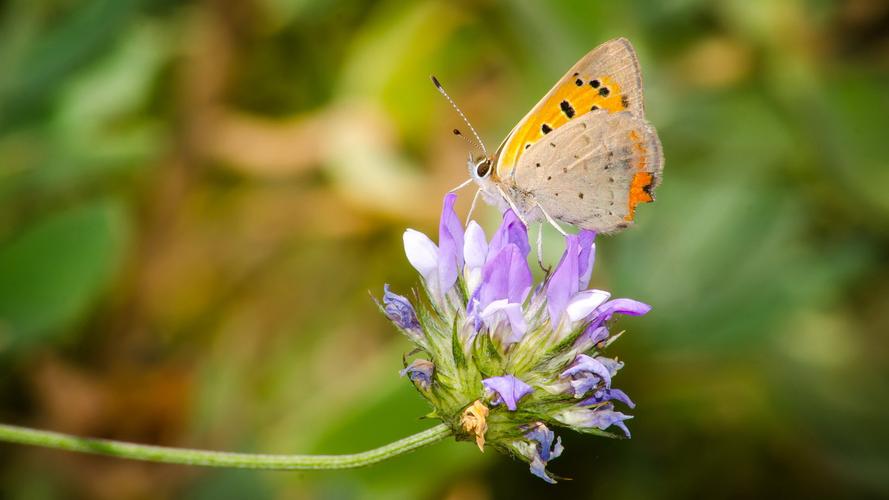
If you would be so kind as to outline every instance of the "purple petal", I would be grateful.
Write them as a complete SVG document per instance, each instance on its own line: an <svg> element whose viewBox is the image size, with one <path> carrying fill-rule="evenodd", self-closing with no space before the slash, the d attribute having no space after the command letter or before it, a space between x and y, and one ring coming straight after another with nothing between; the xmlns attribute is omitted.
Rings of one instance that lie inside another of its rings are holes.
<svg viewBox="0 0 889 500"><path fill-rule="evenodd" d="M505 247L510 244L515 245L520 251L523 257L526 259L530 252L530 246L526 227L512 210L507 210L503 216L503 221L491 240L489 248L489 258L497 254Z"/></svg>
<svg viewBox="0 0 889 500"><path fill-rule="evenodd" d="M596 232L587 230L581 230L578 235L580 249L578 273L579 277L579 289L584 290L588 287L595 259L595 244Z"/></svg>
<svg viewBox="0 0 889 500"><path fill-rule="evenodd" d="M463 253L464 249L463 238L463 227L453 208L457 196L453 192L445 195L439 229L438 275L441 293L447 292L456 282L459 270L463 268Z"/></svg>
<svg viewBox="0 0 889 500"><path fill-rule="evenodd" d="M575 377L581 377L586 378L585 374L593 375L601 379L605 387L609 387L611 383L612 374L608 367L598 358L594 358L584 354L580 354L575 359L574 363L567 369L560 374L560 378ZM577 392L574 394L582 395L586 392ZM587 390L593 388L588 386Z"/></svg>
<svg viewBox="0 0 889 500"><path fill-rule="evenodd" d="M581 352L588 350L600 342L606 340L609 336L608 328L604 326L598 326L591 324L575 343L575 348Z"/></svg>
<svg viewBox="0 0 889 500"><path fill-rule="evenodd" d="M407 298L390 291L388 284L384 284L384 289L383 302L385 314L395 325L404 330L419 330L420 326L414 308Z"/></svg>
<svg viewBox="0 0 889 500"><path fill-rule="evenodd" d="M594 359L597 361L607 369L612 378L613 378L622 367L623 369L624 363L614 359L598 356Z"/></svg>
<svg viewBox="0 0 889 500"><path fill-rule="evenodd" d="M492 402L494 404L504 403L510 411L515 411L517 407L517 402L525 396L533 391L532 387L519 379L512 375L505 375L503 376L493 377L481 380L487 393L495 396Z"/></svg>
<svg viewBox="0 0 889 500"><path fill-rule="evenodd" d="M555 416L555 419L569 426L585 428L597 428L601 430L605 430L614 425L620 428L630 438L630 433L623 421L634 417L613 410L612 405L606 404L605 406L595 409L589 409L580 407L576 407L563 411Z"/></svg>
<svg viewBox="0 0 889 500"><path fill-rule="evenodd" d="M587 394L590 391L596 388L599 384L601 380L600 378L588 373L586 373L578 378L571 380L570 383L572 387L575 398L581 398Z"/></svg>
<svg viewBox="0 0 889 500"><path fill-rule="evenodd" d="M431 385L434 368L433 362L423 359L416 359L408 366L399 372L401 376L407 375L409 379L417 385L421 390L428 390Z"/></svg>
<svg viewBox="0 0 889 500"><path fill-rule="evenodd" d="M578 237L574 235L566 235L566 249L557 267L547 285L547 306L553 329L558 328L562 315L570 300L579 291L578 270Z"/></svg>
<svg viewBox="0 0 889 500"><path fill-rule="evenodd" d="M520 341L527 330L527 325L522 312L521 304L509 303L505 298L491 303L480 313L480 317L492 332L496 332L502 329L497 327L505 320L508 324L508 334L500 336L500 341L505 345L511 344Z"/></svg>
<svg viewBox="0 0 889 500"><path fill-rule="evenodd" d="M578 403L579 406L590 406L611 401L618 401L624 404L630 408L635 408L635 404L626 393L618 389L613 389L603 388L595 392L593 396Z"/></svg>
<svg viewBox="0 0 889 500"><path fill-rule="evenodd" d="M571 321L577 321L585 319L594 311L607 301L610 297L610 293L606 291L593 289L579 292L572 297L566 307L566 311Z"/></svg>
<svg viewBox="0 0 889 500"><path fill-rule="evenodd" d="M615 314L622 314L636 316L640 316L645 314L651 310L651 306L647 304L631 299L623 298L619 298L607 302L598 308L594 313L596 323L600 324L610 319Z"/></svg>
<svg viewBox="0 0 889 500"><path fill-rule="evenodd" d="M551 477L550 477L546 470L546 463L538 456L534 456L531 461L529 469L532 474L538 477L551 484L555 484L557 482Z"/></svg>
<svg viewBox="0 0 889 500"><path fill-rule="evenodd" d="M538 449L538 453L543 462L547 462L560 456L563 450L560 440L554 444L555 434L542 423L536 423L524 436L531 441L536 443Z"/></svg>
<svg viewBox="0 0 889 500"><path fill-rule="evenodd" d="M592 411L592 415L588 421L589 425L586 427L595 427L601 430L607 430L611 425L615 425L621 429L629 439L631 436L630 431L623 422L633 417L610 409L601 409Z"/></svg>
<svg viewBox="0 0 889 500"><path fill-rule="evenodd" d="M530 289L532 281L532 276L526 260L521 254L519 248L514 245L509 244L493 257L489 258L482 271L482 282L479 288L479 305L483 309L495 300L507 299L512 303L523 303Z"/></svg>

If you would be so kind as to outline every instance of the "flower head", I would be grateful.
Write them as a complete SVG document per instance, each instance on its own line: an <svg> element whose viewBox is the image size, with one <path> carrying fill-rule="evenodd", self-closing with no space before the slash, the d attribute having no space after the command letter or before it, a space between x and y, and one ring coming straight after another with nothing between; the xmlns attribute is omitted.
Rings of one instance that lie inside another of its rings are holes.
<svg viewBox="0 0 889 500"><path fill-rule="evenodd" d="M433 414L449 425L459 439L474 440L483 451L485 443L528 462L532 473L549 482L556 482L545 468L564 448L552 429L563 426L576 431L612 437L631 436L625 421L633 417L616 410L614 405L636 406L625 393L612 385L623 363L603 353L619 336L610 334L609 323L615 315L643 315L651 306L628 298L612 299L608 291L588 289L595 256L595 233L588 231L566 236L565 250L553 273L536 285L528 261L531 249L525 224L511 211L505 211L501 224L489 241L482 227L472 220L464 229L453 209L457 195L446 195L439 228L438 245L421 232L409 229L403 234L407 259L420 275L424 291L413 301L384 288L382 311L418 348L411 354L424 353L402 370L434 408Z"/></svg>

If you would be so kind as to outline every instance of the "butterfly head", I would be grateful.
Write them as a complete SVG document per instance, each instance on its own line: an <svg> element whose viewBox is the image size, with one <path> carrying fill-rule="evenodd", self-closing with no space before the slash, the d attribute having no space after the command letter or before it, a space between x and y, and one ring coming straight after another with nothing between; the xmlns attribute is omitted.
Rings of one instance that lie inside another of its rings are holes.
<svg viewBox="0 0 889 500"><path fill-rule="evenodd" d="M495 159L485 156L473 157L470 153L467 164L471 179L478 185L480 193L487 203L499 208L503 211L510 207L508 201L504 199L503 191L498 186L499 181L495 174Z"/></svg>
<svg viewBox="0 0 889 500"><path fill-rule="evenodd" d="M490 178L493 168L493 163L491 159L484 156L478 157L474 157L470 154L467 164L471 177L478 182Z"/></svg>

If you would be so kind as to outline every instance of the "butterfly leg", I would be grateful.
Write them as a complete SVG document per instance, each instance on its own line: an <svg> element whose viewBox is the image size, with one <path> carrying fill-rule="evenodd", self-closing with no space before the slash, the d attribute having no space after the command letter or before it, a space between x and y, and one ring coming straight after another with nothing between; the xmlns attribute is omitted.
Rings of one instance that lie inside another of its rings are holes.
<svg viewBox="0 0 889 500"><path fill-rule="evenodd" d="M468 225L471 219L471 217L474 211L479 197L481 193L481 187L476 192L471 203L471 205L466 218L465 225Z"/></svg>
<svg viewBox="0 0 889 500"><path fill-rule="evenodd" d="M548 276L550 272L551 268L544 265L543 260L543 233L544 223L541 222L538 227L537 242L537 261L539 266L546 276Z"/></svg>
<svg viewBox="0 0 889 500"><path fill-rule="evenodd" d="M527 221L524 217L521 211L520 212L514 202L498 184L497 188L502 197L506 200L512 210L522 223L527 227L528 225Z"/></svg>
<svg viewBox="0 0 889 500"><path fill-rule="evenodd" d="M457 191L470 184L473 180L474 179L470 178L463 182L459 185L449 190L448 193L452 193Z"/></svg>
<svg viewBox="0 0 889 500"><path fill-rule="evenodd" d="M538 202L537 206L546 219L558 232L564 236L567 236L567 234L561 227L548 213Z"/></svg>

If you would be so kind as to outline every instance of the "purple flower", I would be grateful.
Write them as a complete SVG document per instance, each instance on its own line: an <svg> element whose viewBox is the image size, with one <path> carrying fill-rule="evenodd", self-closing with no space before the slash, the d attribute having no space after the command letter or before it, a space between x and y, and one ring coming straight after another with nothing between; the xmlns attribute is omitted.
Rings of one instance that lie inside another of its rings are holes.
<svg viewBox="0 0 889 500"><path fill-rule="evenodd" d="M547 473L546 468L548 462L560 456L564 449L561 443L561 439L555 437L554 432L547 428L543 423L538 422L531 426L529 431L525 434L525 438L529 440L531 446L526 457L530 459L530 471L535 475L552 484L556 481Z"/></svg>
<svg viewBox="0 0 889 500"><path fill-rule="evenodd" d="M414 309L408 299L395 293L391 292L388 284L384 284L384 288L383 303L385 315L398 327L403 330L415 331L419 331L420 326Z"/></svg>
<svg viewBox="0 0 889 500"><path fill-rule="evenodd" d="M509 303L507 299L501 299L490 303L485 309L480 312L479 317L488 328L492 338L496 338L504 345L508 345L519 341L526 332L528 327L523 315L521 304L515 303Z"/></svg>
<svg viewBox="0 0 889 500"><path fill-rule="evenodd" d="M524 382L512 375L496 376L482 380L483 387L490 398L493 394L492 404L496 405L501 403L505 404L509 411L515 411L517 408L517 402L533 391L533 388Z"/></svg>
<svg viewBox="0 0 889 500"><path fill-rule="evenodd" d="M571 408L555 415L556 420L570 426L582 428L596 428L603 431L614 425L621 429L627 437L631 437L630 431L623 422L634 417L613 410L613 406L609 403L601 407L592 409L588 408L578 407Z"/></svg>
<svg viewBox="0 0 889 500"><path fill-rule="evenodd" d="M523 303L530 290L532 281L532 276L527 262L518 247L512 244L508 244L485 264L482 273L482 282L478 291L479 306L483 309L496 300L506 299L511 303Z"/></svg>
<svg viewBox="0 0 889 500"><path fill-rule="evenodd" d="M453 209L456 195L452 193L445 196L440 224L439 245L437 246L424 234L411 229L406 230L403 236L406 256L411 264L420 274L433 296L441 303L445 294L452 288L463 265L463 228Z"/></svg>
<svg viewBox="0 0 889 500"><path fill-rule="evenodd" d="M407 375L409 379L413 382L422 390L428 390L431 386L434 369L434 364L428 360L422 359L416 359L408 366L399 372L401 376Z"/></svg>
<svg viewBox="0 0 889 500"><path fill-rule="evenodd" d="M455 212L456 195L444 197L437 244L424 234L410 229L404 233L405 254L422 278L425 299L414 303L384 287L381 309L413 342L422 356L401 371L433 406L435 414L448 421L461 407L459 437L473 439L482 451L487 438L498 449L507 449L529 463L531 473L551 483L556 481L546 470L548 463L563 453L562 443L543 422L593 434L616 427L630 437L625 421L631 417L613 409L618 402L633 409L635 403L622 391L611 386L623 362L601 355L621 334L610 335L608 322L615 314L642 315L651 310L649 305L627 298L613 299L608 290L588 289L596 255L595 232L582 230L565 238L565 250L549 279L535 285L528 261L531 251L526 224L511 210L506 210L490 241L479 224L470 220L464 229ZM484 378L495 372L503 375Z"/></svg>
<svg viewBox="0 0 889 500"><path fill-rule="evenodd" d="M491 240L489 248L489 258L497 254L505 247L510 244L515 245L519 250L523 257L527 258L530 252L530 246L526 227L512 210L507 210L503 216L503 221Z"/></svg>
<svg viewBox="0 0 889 500"><path fill-rule="evenodd" d="M439 230L439 262L438 266L439 282L443 293L450 289L456 281L459 271L464 266L463 251L464 242L462 225L453 208L456 198L456 194L450 193L445 196Z"/></svg>
<svg viewBox="0 0 889 500"><path fill-rule="evenodd" d="M602 324L610 319L615 314L622 314L634 316L640 316L645 314L651 310L651 306L647 304L631 299L623 298L619 298L607 302L598 307L591 315L595 318L591 324L597 326Z"/></svg>
<svg viewBox="0 0 889 500"><path fill-rule="evenodd" d="M579 248L578 237L574 235L567 235L566 240L566 249L556 269L548 282L546 290L547 306L551 323L553 329L559 328L562 316L571 298L579 292L579 281L578 277L579 261Z"/></svg>
<svg viewBox="0 0 889 500"><path fill-rule="evenodd" d="M605 388L610 387L611 383L612 374L607 365L602 363L599 358L594 358L580 353L576 358L573 364L566 370L560 374L560 378L572 378L571 383L575 398L582 398L586 393L597 386L601 380Z"/></svg>
<svg viewBox="0 0 889 500"><path fill-rule="evenodd" d="M578 233L578 240L580 248L578 263L579 289L583 290L588 287L595 259L595 244L596 232L587 230L583 230Z"/></svg>
<svg viewBox="0 0 889 500"><path fill-rule="evenodd" d="M594 391L593 396L578 403L579 406L591 406L611 401L618 401L624 404L630 408L635 408L635 404L626 393L618 389L610 388L605 388Z"/></svg>
<svg viewBox="0 0 889 500"><path fill-rule="evenodd" d="M575 344L575 348L580 352L583 352L592 348L609 337L610 334L606 326L602 326L590 325L578 339Z"/></svg>

